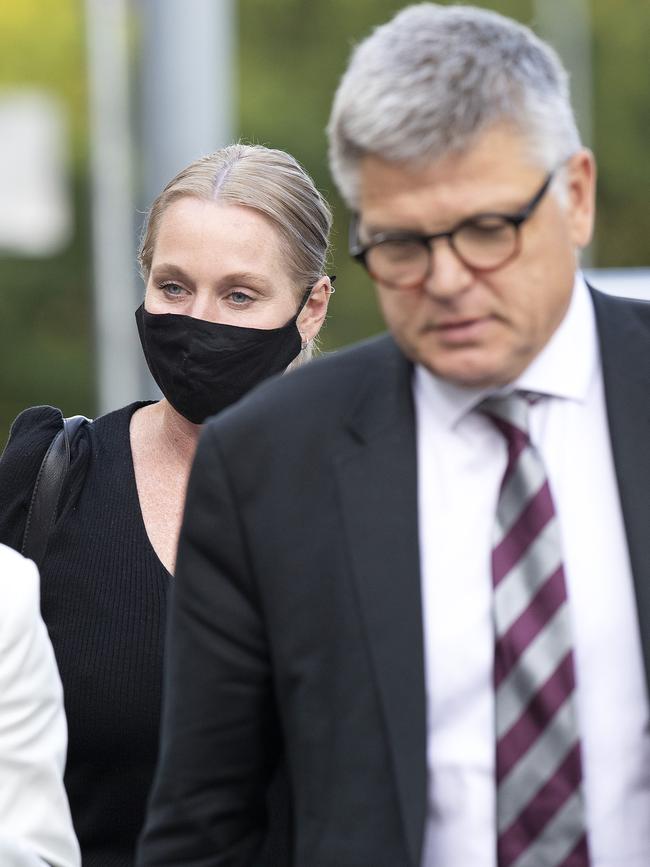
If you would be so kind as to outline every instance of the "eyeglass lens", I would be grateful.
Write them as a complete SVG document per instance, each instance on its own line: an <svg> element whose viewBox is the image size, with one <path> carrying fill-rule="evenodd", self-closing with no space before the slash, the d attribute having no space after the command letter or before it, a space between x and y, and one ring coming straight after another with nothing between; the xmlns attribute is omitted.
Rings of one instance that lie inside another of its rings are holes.
<svg viewBox="0 0 650 867"><path fill-rule="evenodd" d="M487 269L498 267L515 253L517 245L517 229L513 224L492 216L483 221L477 220L459 227L452 235L445 238L462 261L470 267ZM425 240L387 240L369 248L366 253L366 266L375 278L398 287L416 284L425 280L431 266L431 255L430 244Z"/></svg>

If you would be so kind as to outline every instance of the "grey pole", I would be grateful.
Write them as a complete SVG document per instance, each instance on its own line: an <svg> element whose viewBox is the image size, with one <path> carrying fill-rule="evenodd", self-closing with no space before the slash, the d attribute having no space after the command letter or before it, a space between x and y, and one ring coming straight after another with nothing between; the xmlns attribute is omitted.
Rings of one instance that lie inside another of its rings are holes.
<svg viewBox="0 0 650 867"><path fill-rule="evenodd" d="M583 141L590 148L593 144L593 107L592 62L592 36L590 6L589 0L535 0L535 29L541 37L552 44L560 55L565 66L569 70L572 99Z"/></svg>
<svg viewBox="0 0 650 867"><path fill-rule="evenodd" d="M94 302L98 407L101 414L139 398L140 350L133 318L135 296L135 279L134 206L132 192L132 140L130 126L127 38L128 0L86 0L86 16L91 152L91 203L94 271Z"/></svg>
<svg viewBox="0 0 650 867"><path fill-rule="evenodd" d="M141 58L140 84L141 150L139 159L141 182L139 198L141 210L145 211L167 182L189 162L232 141L234 133L235 77L235 0L140 0ZM151 396L158 394L145 368L143 389Z"/></svg>
<svg viewBox="0 0 650 867"><path fill-rule="evenodd" d="M233 73L235 12L234 0L140 0L141 26L141 87L142 149L140 158L144 195L148 203L186 163L231 141L233 135L234 77Z"/></svg>

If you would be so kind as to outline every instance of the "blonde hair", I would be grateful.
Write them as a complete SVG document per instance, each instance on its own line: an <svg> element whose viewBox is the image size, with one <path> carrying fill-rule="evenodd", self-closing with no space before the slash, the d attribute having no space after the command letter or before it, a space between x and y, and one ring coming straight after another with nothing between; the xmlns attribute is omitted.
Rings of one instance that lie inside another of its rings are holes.
<svg viewBox="0 0 650 867"><path fill-rule="evenodd" d="M327 202L316 188L310 176L292 156L283 151L262 146L237 143L223 148L193 162L175 176L153 202L144 227L138 257L141 273L145 283L148 279L158 232L163 215L170 204L185 196L251 207L270 219L277 229L287 257L289 272L301 293L315 284L324 273L329 249L329 237L332 221L331 211Z"/></svg>

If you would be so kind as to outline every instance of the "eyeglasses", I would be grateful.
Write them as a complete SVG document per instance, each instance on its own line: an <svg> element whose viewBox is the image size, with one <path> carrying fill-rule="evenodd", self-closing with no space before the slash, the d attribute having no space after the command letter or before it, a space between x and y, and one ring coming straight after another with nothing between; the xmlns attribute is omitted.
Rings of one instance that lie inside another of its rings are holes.
<svg viewBox="0 0 650 867"><path fill-rule="evenodd" d="M529 219L549 188L555 172L550 172L539 189L527 204L516 214L483 213L463 220L451 230L428 235L404 231L386 232L374 236L370 243L364 244L359 241L359 214L353 214L350 226L350 254L364 266L372 278L389 288L400 289L413 289L421 286L431 272L431 255L434 241L445 238L456 255L466 267L474 270L491 271L501 267L518 255L521 246L520 237L521 226Z"/></svg>

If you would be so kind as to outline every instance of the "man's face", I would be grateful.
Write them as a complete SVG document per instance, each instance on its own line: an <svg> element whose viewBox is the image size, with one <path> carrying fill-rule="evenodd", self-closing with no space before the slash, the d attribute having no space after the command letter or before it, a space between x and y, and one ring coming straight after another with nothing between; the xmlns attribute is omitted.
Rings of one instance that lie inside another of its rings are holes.
<svg viewBox="0 0 650 867"><path fill-rule="evenodd" d="M567 197L562 204L551 191L544 196L529 219L520 228L520 253L500 268L488 272L470 268L458 258L445 238L435 241L429 273L420 287L396 290L376 282L379 300L388 326L406 356L442 378L463 386L498 386L516 379L545 345L564 316L570 300L576 264L576 250L589 242L593 219L594 164L589 151L580 151L566 163ZM402 230L426 234L448 231L465 219L484 213L514 214L522 209L540 187L546 173L529 158L522 139L507 128L495 127L480 138L475 146L463 154L448 156L422 169L412 169L370 156L363 158L360 169L360 238L365 242L380 233Z"/></svg>

